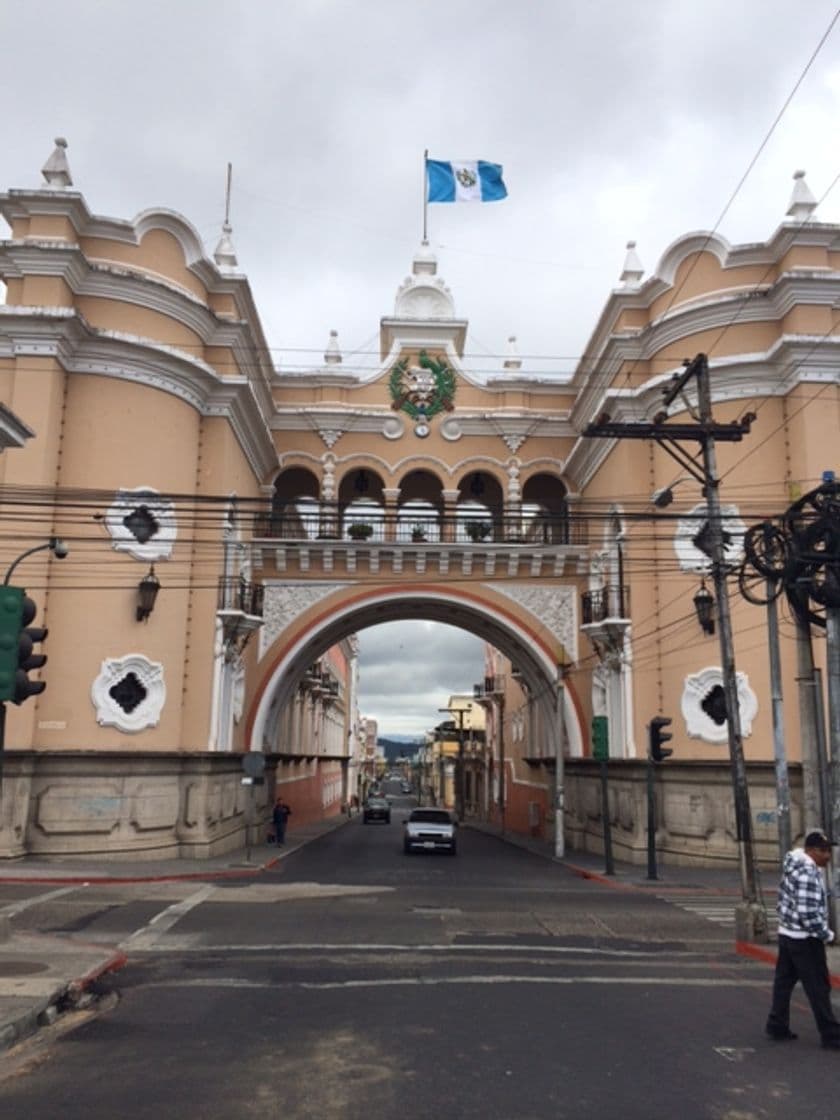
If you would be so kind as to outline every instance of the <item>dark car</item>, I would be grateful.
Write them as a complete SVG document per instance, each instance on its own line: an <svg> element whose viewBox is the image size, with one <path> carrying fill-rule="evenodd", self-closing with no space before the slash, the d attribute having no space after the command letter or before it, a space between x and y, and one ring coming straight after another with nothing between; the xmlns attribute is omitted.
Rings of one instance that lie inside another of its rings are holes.
<svg viewBox="0 0 840 1120"><path fill-rule="evenodd" d="M385 798L379 797L371 797L364 803L363 812L363 823L367 824L370 821L381 821L385 823L390 823L391 819L391 809L390 804Z"/></svg>

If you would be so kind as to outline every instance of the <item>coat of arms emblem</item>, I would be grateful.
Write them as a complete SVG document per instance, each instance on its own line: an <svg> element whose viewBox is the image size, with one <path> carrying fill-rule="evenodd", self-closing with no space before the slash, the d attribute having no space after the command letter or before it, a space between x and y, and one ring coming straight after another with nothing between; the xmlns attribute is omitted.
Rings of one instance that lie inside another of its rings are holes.
<svg viewBox="0 0 840 1120"><path fill-rule="evenodd" d="M423 349L418 356L416 364L411 364L408 357L402 358L392 369L389 381L393 410L406 412L415 422L415 434L422 436L427 435L429 430L427 421L440 412L454 410L455 375L445 362L434 359Z"/></svg>
<svg viewBox="0 0 840 1120"><path fill-rule="evenodd" d="M463 188L468 189L474 187L478 181L475 173L468 168L460 167L455 171L456 177Z"/></svg>

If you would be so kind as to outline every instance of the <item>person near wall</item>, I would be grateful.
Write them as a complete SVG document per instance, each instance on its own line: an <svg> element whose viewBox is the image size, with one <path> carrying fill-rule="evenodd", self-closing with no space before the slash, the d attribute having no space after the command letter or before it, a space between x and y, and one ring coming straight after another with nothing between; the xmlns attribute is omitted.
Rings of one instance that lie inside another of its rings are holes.
<svg viewBox="0 0 840 1120"><path fill-rule="evenodd" d="M273 818L275 842L279 845L284 843L286 829L288 818L292 812L291 808L287 805L281 796L278 796L273 809Z"/></svg>
<svg viewBox="0 0 840 1120"><path fill-rule="evenodd" d="M828 924L828 908L823 870L831 859L831 843L824 833L818 830L807 833L803 849L794 849L785 855L777 902L778 924L778 954L774 978L771 1009L766 1024L766 1034L773 1039L783 1041L796 1039L797 1035L790 1029L790 1000L797 981L801 982L816 1022L823 1048L840 1050L840 1024L834 1014L830 998L831 986L825 947L835 936Z"/></svg>

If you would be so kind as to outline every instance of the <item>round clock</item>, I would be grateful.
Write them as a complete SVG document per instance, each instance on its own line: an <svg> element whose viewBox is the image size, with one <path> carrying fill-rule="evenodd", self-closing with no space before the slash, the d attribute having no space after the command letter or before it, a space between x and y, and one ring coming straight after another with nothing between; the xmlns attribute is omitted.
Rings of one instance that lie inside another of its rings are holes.
<svg viewBox="0 0 840 1120"><path fill-rule="evenodd" d="M424 438L429 435L430 429L429 424L424 421L420 421L415 425L414 432L417 437Z"/></svg>

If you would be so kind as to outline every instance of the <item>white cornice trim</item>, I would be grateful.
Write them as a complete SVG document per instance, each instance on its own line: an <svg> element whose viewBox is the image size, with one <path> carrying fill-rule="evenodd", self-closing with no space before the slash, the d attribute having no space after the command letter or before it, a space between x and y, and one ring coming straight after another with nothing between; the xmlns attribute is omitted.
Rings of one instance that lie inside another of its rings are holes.
<svg viewBox="0 0 840 1120"><path fill-rule="evenodd" d="M178 397L204 416L221 416L228 420L257 479L262 480L276 469L277 458L265 414L258 401L251 381L246 377L223 378L207 363L175 347L165 347L153 340L94 329L71 309L38 309L0 306L0 357L29 356L54 357L68 373L104 376L141 384Z"/></svg>
<svg viewBox="0 0 840 1120"><path fill-rule="evenodd" d="M707 251L717 257L723 270L759 265L773 266L794 246L819 247L835 251L840 247L840 225L826 223L782 223L768 242L732 246L720 235L702 231L689 232L667 247L650 278L638 287L614 289L603 308L572 379L574 385L587 380L588 372L596 361L600 362L618 318L625 309L648 309L659 297L672 290L676 270L687 257L699 251ZM819 282L827 279L825 270L797 270L787 273L772 286L774 291L787 277L806 278ZM661 320L680 314L686 304L680 303L666 313ZM711 302L720 303L726 294L732 295L733 288L722 290ZM829 278L837 274L829 273Z"/></svg>
<svg viewBox="0 0 840 1120"><path fill-rule="evenodd" d="M817 335L787 335L777 340L767 351L733 355L710 359L710 366L716 375L711 379L713 403L738 400L746 402L789 394L798 384L840 384L840 337ZM649 420L662 409L661 389L671 376L671 371L650 379L635 389L602 389L588 398L593 406L586 415L576 419L579 427L603 412L608 413L613 421L630 423ZM565 463L565 469L576 481L579 489L584 489L607 457L617 441L612 439L579 437ZM696 403L695 389L690 384L686 389L686 396L690 403ZM684 404L674 403L669 411L672 416L684 412Z"/></svg>
<svg viewBox="0 0 840 1120"><path fill-rule="evenodd" d="M196 276L209 293L231 295L237 308L238 317L248 323L254 335L262 366L270 367L268 360L269 350L247 278L244 274L224 272L206 255L199 232L182 214L165 208L144 209L131 221L92 215L80 193L50 190L13 190L0 194L0 212L9 223L36 214L67 217L79 238L88 238L138 246L143 237L153 229L161 229L171 234L179 243L184 254L186 267ZM268 378L272 370L264 367L263 376ZM43 242L33 240L24 243L36 246Z"/></svg>

